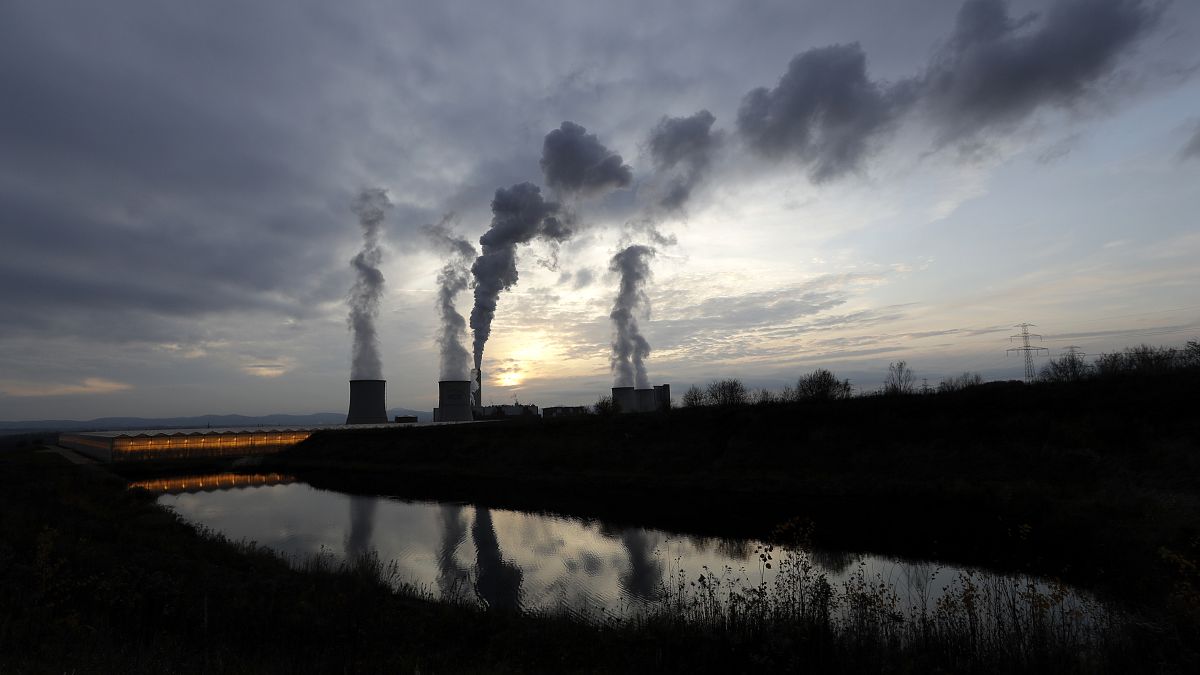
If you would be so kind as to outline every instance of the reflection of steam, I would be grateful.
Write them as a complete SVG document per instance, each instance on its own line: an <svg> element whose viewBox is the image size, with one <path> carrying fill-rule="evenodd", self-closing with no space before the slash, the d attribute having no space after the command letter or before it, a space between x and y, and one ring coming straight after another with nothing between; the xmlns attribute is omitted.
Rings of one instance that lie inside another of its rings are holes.
<svg viewBox="0 0 1200 675"><path fill-rule="evenodd" d="M462 505L442 504L439 513L442 531L442 537L437 559L438 571L437 585L444 600L457 600L469 573L458 564L455 555L459 546L465 538L466 528L462 518Z"/></svg>
<svg viewBox="0 0 1200 675"><path fill-rule="evenodd" d="M628 529L621 535L621 540L627 551L629 558L629 572L621 575L620 584L636 597L645 600L656 600L662 592L663 562L653 555L653 550L657 542L656 538L652 539L643 529Z"/></svg>
<svg viewBox="0 0 1200 675"><path fill-rule="evenodd" d="M737 561L744 561L748 560L752 549L751 543L747 540L726 538L721 538L717 540L716 551L722 555Z"/></svg>
<svg viewBox="0 0 1200 675"><path fill-rule="evenodd" d="M373 524L377 501L375 497L352 496L350 505L351 519L350 530L345 545L346 554L347 558L352 560L361 557L369 551L373 532Z"/></svg>
<svg viewBox="0 0 1200 675"><path fill-rule="evenodd" d="M518 566L503 560L489 510L485 508L475 507L475 516L472 532L477 558L476 571L477 575L476 590L479 597L489 608L516 609L520 608L520 590L523 574Z"/></svg>
<svg viewBox="0 0 1200 675"><path fill-rule="evenodd" d="M810 559L819 566L834 575L839 575L846 571L860 557L855 554L843 551L837 551L825 549L817 549L815 548L808 551Z"/></svg>

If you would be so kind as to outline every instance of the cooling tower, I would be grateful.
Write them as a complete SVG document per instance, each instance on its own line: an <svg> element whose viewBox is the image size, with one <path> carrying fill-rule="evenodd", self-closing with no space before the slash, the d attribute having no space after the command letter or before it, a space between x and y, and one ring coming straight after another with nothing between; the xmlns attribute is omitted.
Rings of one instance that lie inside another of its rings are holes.
<svg viewBox="0 0 1200 675"><path fill-rule="evenodd" d="M636 410L639 412L652 412L657 410L657 399L655 390L651 388L645 389L637 389L634 391L636 404Z"/></svg>
<svg viewBox="0 0 1200 675"><path fill-rule="evenodd" d="M672 406L671 399L670 384L662 384L664 385L655 386L654 389L657 401L657 410L670 410Z"/></svg>
<svg viewBox="0 0 1200 675"><path fill-rule="evenodd" d="M385 380L350 380L350 400L349 411L346 424L350 425L359 424L384 424L388 422L385 405Z"/></svg>
<svg viewBox="0 0 1200 675"><path fill-rule="evenodd" d="M472 407L471 380L464 381L439 381L439 403L437 421L441 422L458 421L473 421Z"/></svg>
<svg viewBox="0 0 1200 675"><path fill-rule="evenodd" d="M638 410L636 402L636 398L633 387L612 387L612 399L617 408L618 412L625 413L635 412Z"/></svg>

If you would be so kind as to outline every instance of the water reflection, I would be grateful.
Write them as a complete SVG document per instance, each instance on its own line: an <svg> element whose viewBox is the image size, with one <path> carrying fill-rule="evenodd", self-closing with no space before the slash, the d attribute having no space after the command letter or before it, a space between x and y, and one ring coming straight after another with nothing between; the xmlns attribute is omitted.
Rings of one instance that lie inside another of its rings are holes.
<svg viewBox="0 0 1200 675"><path fill-rule="evenodd" d="M635 614L663 599L665 590L709 572L719 576L725 589L732 584L772 584L779 573L779 564L767 570L754 553L760 541L682 536L652 529L620 527L593 521L456 504L407 502L388 498L360 497L315 489L307 484L266 480L215 491L194 491L199 482L179 483L180 493L160 495L159 501L187 519L237 540L255 541L297 560L342 550L348 558L374 550L382 562L395 564L397 581L411 583L452 601L473 601L487 607L555 611L595 617ZM885 580L893 584L904 608L934 607L962 568L904 562L886 558L816 550L807 552L815 575L822 575L836 588L859 577Z"/></svg>
<svg viewBox="0 0 1200 675"><path fill-rule="evenodd" d="M378 497L350 496L350 528L346 538L345 549L347 558L352 559L362 557L370 551L375 512Z"/></svg>
<svg viewBox="0 0 1200 675"><path fill-rule="evenodd" d="M628 557L628 568L621 576L621 586L635 597L642 600L656 600L661 595L662 587L664 561L653 553L659 538L641 529L626 529L620 537Z"/></svg>
<svg viewBox="0 0 1200 675"><path fill-rule="evenodd" d="M506 609L516 609L520 607L520 590L522 579L521 569L516 565L503 559L489 509L475 506L475 517L471 532L476 551L476 566L477 576L475 588L479 597L488 607Z"/></svg>
<svg viewBox="0 0 1200 675"><path fill-rule="evenodd" d="M455 504L444 504L439 506L439 517L441 528L441 536L437 556L437 584L441 597L447 600L460 600L469 581L469 572L457 562L457 550L465 539L466 527L463 521L463 506Z"/></svg>

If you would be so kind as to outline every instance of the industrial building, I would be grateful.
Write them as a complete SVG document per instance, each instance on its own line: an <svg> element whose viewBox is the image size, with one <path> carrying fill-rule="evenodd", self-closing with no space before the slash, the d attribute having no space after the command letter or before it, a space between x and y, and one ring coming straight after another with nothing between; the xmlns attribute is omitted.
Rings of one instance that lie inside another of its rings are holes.
<svg viewBox="0 0 1200 675"><path fill-rule="evenodd" d="M543 418L582 416L590 414L591 410L589 406L551 406L542 408L542 414Z"/></svg>
<svg viewBox="0 0 1200 675"><path fill-rule="evenodd" d="M515 417L531 416L535 417L540 415L538 405L528 405L516 403L509 405L492 405L475 407L473 411L474 419L499 419Z"/></svg>
<svg viewBox="0 0 1200 675"><path fill-rule="evenodd" d="M613 402L619 412L623 413L644 412L651 412L671 409L671 396L669 383L640 390L633 387L615 387L611 389Z"/></svg>
<svg viewBox="0 0 1200 675"><path fill-rule="evenodd" d="M147 460L235 457L275 453L305 440L315 432L318 428L233 428L180 429L84 432L60 434L58 444L92 458L106 462L117 462Z"/></svg>

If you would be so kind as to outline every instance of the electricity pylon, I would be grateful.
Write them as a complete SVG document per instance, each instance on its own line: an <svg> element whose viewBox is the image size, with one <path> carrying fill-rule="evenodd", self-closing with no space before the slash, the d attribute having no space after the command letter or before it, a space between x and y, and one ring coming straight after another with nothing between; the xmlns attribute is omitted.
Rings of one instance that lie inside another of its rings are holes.
<svg viewBox="0 0 1200 675"><path fill-rule="evenodd" d="M1025 382L1030 383L1036 379L1036 372L1033 360L1033 355L1042 351L1049 353L1048 348L1037 346L1033 346L1029 343L1031 338L1043 339L1043 335L1029 333L1028 328L1036 325L1029 323L1024 323L1014 326L1021 329L1021 334L1010 336L1010 342L1017 338L1021 338L1023 346L1010 348L1005 353L1018 352L1023 353L1025 361Z"/></svg>

